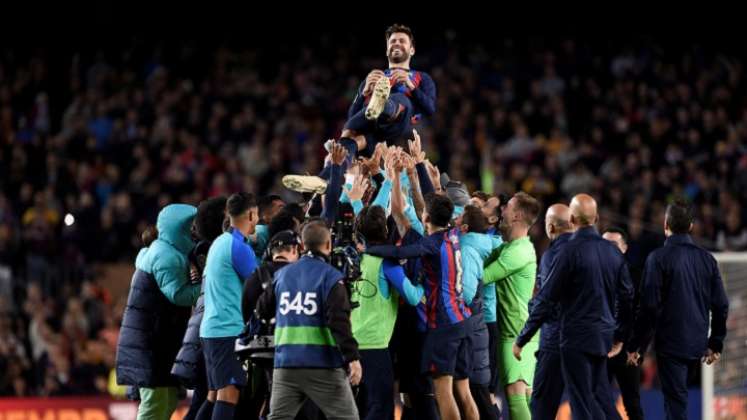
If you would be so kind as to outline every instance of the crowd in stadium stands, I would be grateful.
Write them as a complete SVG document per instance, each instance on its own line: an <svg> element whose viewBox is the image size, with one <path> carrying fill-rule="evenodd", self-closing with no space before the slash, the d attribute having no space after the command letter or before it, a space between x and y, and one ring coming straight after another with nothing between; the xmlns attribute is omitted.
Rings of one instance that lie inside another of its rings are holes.
<svg viewBox="0 0 747 420"><path fill-rule="evenodd" d="M0 57L0 360L0 395L55 395L106 392L122 308L95 285L91 262L134 261L142 229L154 222L159 209L169 202L197 203L203 198L240 191L275 192L292 201L295 193L283 189L279 179L286 173L317 173L321 168L324 141L339 134L359 83L369 70L385 65L384 54L360 56L352 41L336 40L334 49L326 44L269 52L232 48L161 47L150 50L135 46L116 52L60 57L43 52L7 53ZM441 169L473 190L512 193L524 189L547 205L586 191L599 199L603 226L622 225L630 234L630 260L641 265L648 252L659 244L666 197L680 192L697 204L695 238L710 250L747 251L747 150L747 81L743 61L697 46L676 53L647 42L637 46L595 45L569 40L550 45L522 45L509 41L489 46L448 42L423 46L414 59L415 67L430 72L438 88L437 114L419 127L424 142ZM547 243L538 223L532 232L541 251Z"/></svg>

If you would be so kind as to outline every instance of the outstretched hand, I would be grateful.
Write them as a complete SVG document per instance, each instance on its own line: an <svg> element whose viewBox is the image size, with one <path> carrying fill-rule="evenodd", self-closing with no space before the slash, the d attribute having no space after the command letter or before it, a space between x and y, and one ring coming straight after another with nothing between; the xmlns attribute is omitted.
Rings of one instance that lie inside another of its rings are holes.
<svg viewBox="0 0 747 420"><path fill-rule="evenodd" d="M369 186L369 181L367 176L359 175L355 177L355 178L351 187L349 188L345 186L346 193L351 201L357 201L362 199L365 193Z"/></svg>
<svg viewBox="0 0 747 420"><path fill-rule="evenodd" d="M341 165L344 161L348 153L346 149L339 142L335 142L332 147L331 154L331 159L333 164L337 165Z"/></svg>
<svg viewBox="0 0 747 420"><path fill-rule="evenodd" d="M413 139L409 140L408 139L408 143L410 154L414 159L416 164L425 161L425 153L422 149L421 139L417 131L418 130L413 129Z"/></svg>
<svg viewBox="0 0 747 420"><path fill-rule="evenodd" d="M427 171L436 192L441 192L442 188L440 178L440 172L437 166L433 165L429 160L425 160Z"/></svg>

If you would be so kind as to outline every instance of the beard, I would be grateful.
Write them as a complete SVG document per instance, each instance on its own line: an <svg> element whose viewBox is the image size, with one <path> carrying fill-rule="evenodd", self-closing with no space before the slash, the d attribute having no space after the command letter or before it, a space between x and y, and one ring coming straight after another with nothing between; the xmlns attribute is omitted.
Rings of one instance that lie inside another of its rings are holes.
<svg viewBox="0 0 747 420"><path fill-rule="evenodd" d="M410 56L409 52L403 49L396 49L392 48L394 49L390 49L387 55L388 59L391 63L399 64L405 62L409 60Z"/></svg>
<svg viewBox="0 0 747 420"><path fill-rule="evenodd" d="M505 218L501 217L501 218L498 225L498 229L503 237L507 237L511 230L511 225L509 221Z"/></svg>

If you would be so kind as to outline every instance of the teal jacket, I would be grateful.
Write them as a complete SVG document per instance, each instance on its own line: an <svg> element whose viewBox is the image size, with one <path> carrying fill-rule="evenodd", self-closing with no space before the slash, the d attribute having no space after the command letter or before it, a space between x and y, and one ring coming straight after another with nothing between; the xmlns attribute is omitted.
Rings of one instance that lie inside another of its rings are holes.
<svg viewBox="0 0 747 420"><path fill-rule="evenodd" d="M192 223L197 211L196 207L185 204L173 204L167 206L159 213L157 221L158 237L150 246L140 250L135 263L137 269L152 275L161 291L171 303L181 306L193 306L200 294L200 284L190 284L188 255L194 245L191 235Z"/></svg>
<svg viewBox="0 0 747 420"><path fill-rule="evenodd" d="M484 268L483 264L485 259L490 255L491 251L499 246L502 242L500 237L486 234L476 233L468 233L460 236L460 243L462 258L463 282L463 296L466 304L471 304L477 290L478 285L482 282ZM497 322L496 311L497 300L495 286L493 283L483 288L483 310L485 318L485 322Z"/></svg>

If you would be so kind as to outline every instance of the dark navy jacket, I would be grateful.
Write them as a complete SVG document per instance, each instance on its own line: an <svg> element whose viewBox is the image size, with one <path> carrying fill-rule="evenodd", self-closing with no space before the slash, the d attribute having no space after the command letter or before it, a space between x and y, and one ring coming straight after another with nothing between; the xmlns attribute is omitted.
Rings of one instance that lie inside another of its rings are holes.
<svg viewBox="0 0 747 420"><path fill-rule="evenodd" d="M540 350L559 352L560 340L560 311L561 309L559 304L541 300L539 294L530 303L530 310L529 317L517 340L517 344L523 347L530 341L540 327L542 327L540 334ZM557 237L541 257L539 270L537 274L536 286L537 290L541 290L546 284L550 269L562 247L571 239L573 233L564 233Z"/></svg>
<svg viewBox="0 0 747 420"><path fill-rule="evenodd" d="M650 254L645 265L641 306L633 339L628 347L632 351L645 350L655 330L655 348L658 353L687 359L699 359L708 348L721 353L726 332L726 322L728 311L728 302L715 258L709 252L694 244L690 235L671 235L662 247ZM710 339L708 335L709 325L711 329Z"/></svg>
<svg viewBox="0 0 747 420"><path fill-rule="evenodd" d="M583 227L574 233L566 245L562 247L550 269L546 282L538 294L538 301L556 302L561 304L560 321L560 347L582 351L593 355L606 356L615 341L627 341L632 324L632 310L633 290L626 262L623 255L615 245L601 237L595 227Z"/></svg>
<svg viewBox="0 0 747 420"><path fill-rule="evenodd" d="M177 377L186 388L193 389L206 382L205 362L199 335L199 330L204 311L204 296L202 293L197 301L191 316L188 322L187 328L182 341L182 345L177 355L171 371L171 374Z"/></svg>

